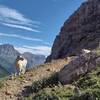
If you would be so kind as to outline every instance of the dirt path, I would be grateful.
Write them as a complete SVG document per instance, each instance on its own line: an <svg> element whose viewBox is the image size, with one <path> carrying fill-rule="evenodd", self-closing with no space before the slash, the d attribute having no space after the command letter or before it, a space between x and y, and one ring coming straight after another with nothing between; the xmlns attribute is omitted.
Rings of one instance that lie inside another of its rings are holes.
<svg viewBox="0 0 100 100"><path fill-rule="evenodd" d="M38 68L33 70L27 71L25 75L13 78L14 79L8 78L5 82L4 80L4 85L0 91L0 100L23 100L21 99L23 96L23 92L25 89L25 87L30 86L31 86L34 81L41 79L41 78L50 76L52 73L57 72L65 65L69 62L69 60L68 62L65 58L64 60L52 61L54 62L42 65Z"/></svg>

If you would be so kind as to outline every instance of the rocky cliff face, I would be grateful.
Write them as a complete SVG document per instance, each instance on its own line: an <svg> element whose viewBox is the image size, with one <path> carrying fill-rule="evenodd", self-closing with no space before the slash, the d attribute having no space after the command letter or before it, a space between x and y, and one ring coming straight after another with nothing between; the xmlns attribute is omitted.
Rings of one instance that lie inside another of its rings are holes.
<svg viewBox="0 0 100 100"><path fill-rule="evenodd" d="M62 57L74 55L78 54L81 50L81 49L85 48L86 49L94 49L98 47L99 46L100 38L100 0L87 0L86 2L82 3L82 4L78 9L78 10L74 12L64 24L60 31L59 35L57 35L52 48L52 52L50 56L47 59L47 61L51 61L53 59L64 58Z"/></svg>

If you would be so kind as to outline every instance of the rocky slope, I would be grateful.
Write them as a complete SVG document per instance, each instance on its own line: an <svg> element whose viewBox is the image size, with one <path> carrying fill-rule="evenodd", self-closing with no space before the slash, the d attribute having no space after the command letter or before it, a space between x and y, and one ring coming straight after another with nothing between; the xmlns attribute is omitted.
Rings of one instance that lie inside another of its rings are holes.
<svg viewBox="0 0 100 100"><path fill-rule="evenodd" d="M69 65L70 65L70 62L74 62L72 60L73 57L72 56L69 60L67 59L61 59L53 61L52 62L41 65L34 69L29 70L23 75L15 77L8 77L6 81L5 79L2 83L0 81L0 99L3 100L97 100L95 99L99 100L100 96L100 59L96 61L98 62L97 64L98 66L93 70L89 73L82 75L78 80L71 84L65 85L65 86L60 83L59 81L57 72L60 72L58 71L64 67L62 66ZM94 58L97 56L92 57L91 58L97 59L99 58ZM89 55L89 59L88 57L87 60L90 60L90 56ZM78 60L74 60L75 63ZM92 66L89 66L89 68L91 67L92 69ZM68 77L68 72L67 75L66 77ZM69 76L71 75L70 73ZM94 59L91 59L92 60Z"/></svg>
<svg viewBox="0 0 100 100"><path fill-rule="evenodd" d="M39 65L37 68L29 70L23 75L15 77L9 77L5 80L1 82L0 83L1 85L2 83L2 87L0 84L0 100L25 100L23 99L28 100L35 100L33 99L26 99L23 97L29 96L31 92L30 86L34 83L32 82L34 82L38 80L41 80L42 78L46 78L50 76L54 73L59 71L63 66L67 64L70 60L69 61L65 59L61 59L61 60L51 62L53 63L42 64L44 65ZM38 99L41 100L43 99ZM30 91L27 91L28 90Z"/></svg>
<svg viewBox="0 0 100 100"><path fill-rule="evenodd" d="M99 46L100 38L100 0L88 0L83 3L82 4L69 18L70 19L66 20L63 26L60 31L59 35L57 35L52 48L52 52L50 56L47 59L47 61L51 61L53 59L64 58L62 57L68 56L75 55L79 53L81 49L94 49L98 47Z"/></svg>
<svg viewBox="0 0 100 100"><path fill-rule="evenodd" d="M21 54L15 49L13 45L7 44L2 44L4 45L0 45L0 65L10 73L11 73L15 72L15 68L14 65L15 67L14 63L17 56ZM35 55L31 53L27 52L27 53L22 54L26 59L27 57L28 63L28 67L26 68L30 68L35 66L33 65L38 65L44 63L45 59L45 56L41 55Z"/></svg>

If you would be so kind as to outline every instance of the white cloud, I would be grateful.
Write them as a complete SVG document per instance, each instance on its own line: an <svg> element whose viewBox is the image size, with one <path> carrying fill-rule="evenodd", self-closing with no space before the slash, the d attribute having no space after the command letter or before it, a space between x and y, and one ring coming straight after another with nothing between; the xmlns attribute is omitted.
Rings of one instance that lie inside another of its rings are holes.
<svg viewBox="0 0 100 100"><path fill-rule="evenodd" d="M51 47L47 46L24 46L22 47L16 47L14 48L20 52L20 53L29 52L34 53L32 54L37 54L40 55L38 54L48 56L49 55L51 51Z"/></svg>
<svg viewBox="0 0 100 100"><path fill-rule="evenodd" d="M43 42L43 40L36 38L27 37L20 35L14 34L10 34L0 33L0 36L6 37L10 37L22 39L32 41L36 41Z"/></svg>
<svg viewBox="0 0 100 100"><path fill-rule="evenodd" d="M4 25L11 27L23 29L30 31L37 32L41 32L35 29L33 29L29 27L23 26L13 24L1 23Z"/></svg>
<svg viewBox="0 0 100 100"><path fill-rule="evenodd" d="M19 21L20 19L20 21L29 22L29 20L25 18L24 17L24 16L17 11L12 9L5 6L0 5L0 15L4 17L15 19Z"/></svg>
<svg viewBox="0 0 100 100"><path fill-rule="evenodd" d="M34 27L36 27L40 25L40 22L36 21L33 21L27 18L22 14L18 11L14 9L12 9L2 5L0 5L0 22L2 23L6 23L2 25L5 25L11 27L15 28L13 27L23 29L30 31L39 32L38 30L34 29Z"/></svg>

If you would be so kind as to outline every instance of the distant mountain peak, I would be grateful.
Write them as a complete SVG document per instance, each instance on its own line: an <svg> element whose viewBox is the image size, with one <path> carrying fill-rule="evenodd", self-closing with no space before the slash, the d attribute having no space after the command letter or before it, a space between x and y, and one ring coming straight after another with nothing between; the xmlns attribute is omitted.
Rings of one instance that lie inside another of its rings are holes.
<svg viewBox="0 0 100 100"><path fill-rule="evenodd" d="M0 45L0 55L5 56L11 56L11 55L15 57L16 56L20 54L14 47L13 45L9 44L4 44Z"/></svg>
<svg viewBox="0 0 100 100"><path fill-rule="evenodd" d="M8 49L11 48L9 49L14 49L14 46L10 44L2 44L1 46L0 44L0 48L4 48Z"/></svg>

